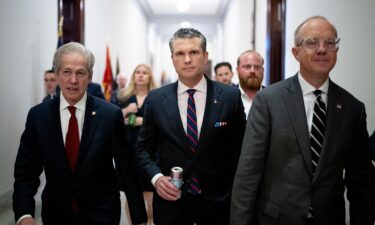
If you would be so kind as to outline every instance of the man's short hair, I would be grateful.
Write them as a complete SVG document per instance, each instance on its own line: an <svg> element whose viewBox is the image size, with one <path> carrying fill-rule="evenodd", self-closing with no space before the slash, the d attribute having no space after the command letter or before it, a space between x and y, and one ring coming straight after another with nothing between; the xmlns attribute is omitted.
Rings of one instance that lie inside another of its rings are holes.
<svg viewBox="0 0 375 225"><path fill-rule="evenodd" d="M176 39L191 38L197 38L201 39L201 48L205 53L206 51L206 47L207 43L206 38L201 32L193 28L181 28L175 32L169 42L169 45L171 53L173 53L173 44Z"/></svg>
<svg viewBox="0 0 375 225"><path fill-rule="evenodd" d="M228 62L219 62L221 63L217 63L214 68L215 74L217 73L217 69L224 66L229 68L232 73L232 67L230 63Z"/></svg>

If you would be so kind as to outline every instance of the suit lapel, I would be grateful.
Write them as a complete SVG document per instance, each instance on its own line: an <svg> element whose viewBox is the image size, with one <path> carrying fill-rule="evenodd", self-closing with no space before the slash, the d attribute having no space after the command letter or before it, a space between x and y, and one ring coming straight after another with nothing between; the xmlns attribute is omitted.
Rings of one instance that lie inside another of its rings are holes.
<svg viewBox="0 0 375 225"><path fill-rule="evenodd" d="M300 87L297 75L290 79L289 85L286 89L284 96L284 101L287 106L289 116L289 120L291 121L297 141L300 147L300 150L306 166L311 175L312 175L311 155L310 148L309 134L306 115L302 93L301 87Z"/></svg>
<svg viewBox="0 0 375 225"><path fill-rule="evenodd" d="M60 99L61 98L57 97L56 98L49 101L48 103L50 108L50 112L46 114L46 118L48 126L48 138L50 149L52 150L51 153L55 155L56 162L61 162L61 171L63 175L63 171L70 171L65 149L61 125L60 112Z"/></svg>
<svg viewBox="0 0 375 225"><path fill-rule="evenodd" d="M166 89L163 94L164 94L164 99L162 102L162 107L167 117L166 125L167 124L168 124L170 128L171 133L175 136L177 141L180 142L180 146L183 146L183 148L185 152L188 156L191 156L192 152L188 143L186 135L181 119L180 112L178 107L177 90L177 82L175 82Z"/></svg>
<svg viewBox="0 0 375 225"><path fill-rule="evenodd" d="M97 126L100 119L100 112L98 109L98 104L96 100L91 96L87 95L86 107L83 126L82 134L80 144L80 148L77 163L76 170L77 172L82 165L85 157L85 156L90 148L91 141L94 134Z"/></svg>
<svg viewBox="0 0 375 225"><path fill-rule="evenodd" d="M206 142L211 131L214 127L215 122L217 122L218 117L219 117L222 105L223 100L221 96L222 89L219 89L215 84L214 86L214 82L206 78L207 82L207 90L206 103L201 130L199 138L198 150L198 154L202 152L204 149L200 146L208 146L204 143Z"/></svg>
<svg viewBox="0 0 375 225"><path fill-rule="evenodd" d="M341 108L344 107L341 100L340 96L340 92L336 84L335 84L330 80L328 93L327 110L327 118L325 132L323 145L321 154L320 155L317 170L313 180L313 183L322 170L329 154L330 146L335 145L331 143L334 141L332 139L338 129L338 125L339 125L342 117Z"/></svg>

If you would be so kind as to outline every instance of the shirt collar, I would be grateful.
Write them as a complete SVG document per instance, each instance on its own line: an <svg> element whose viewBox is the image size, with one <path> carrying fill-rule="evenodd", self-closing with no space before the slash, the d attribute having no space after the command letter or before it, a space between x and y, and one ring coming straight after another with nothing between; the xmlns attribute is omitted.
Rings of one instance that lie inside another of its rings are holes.
<svg viewBox="0 0 375 225"><path fill-rule="evenodd" d="M240 91L241 95L243 95L247 97L249 97L247 95L242 88L240 84L238 84L238 87ZM259 90L258 91L262 90L263 89L263 85L261 85Z"/></svg>
<svg viewBox="0 0 375 225"><path fill-rule="evenodd" d="M306 95L311 93L317 90L315 87L310 84L304 79L300 73L298 73L298 78L302 91L303 95ZM329 79L327 78L325 82L318 88L318 90L320 90L325 94L329 93L328 92L329 83Z"/></svg>
<svg viewBox="0 0 375 225"><path fill-rule="evenodd" d="M86 91L84 95L74 106L81 111L84 112L86 107L87 93ZM61 91L60 94L60 111L65 109L70 105L64 97Z"/></svg>
<svg viewBox="0 0 375 225"><path fill-rule="evenodd" d="M192 88L192 89L196 89L199 92L203 92L203 93L207 92L207 81L205 77L203 75L201 79L196 86ZM179 80L178 79L178 84L177 93L180 94L184 93L185 92L189 89L191 89L185 85Z"/></svg>

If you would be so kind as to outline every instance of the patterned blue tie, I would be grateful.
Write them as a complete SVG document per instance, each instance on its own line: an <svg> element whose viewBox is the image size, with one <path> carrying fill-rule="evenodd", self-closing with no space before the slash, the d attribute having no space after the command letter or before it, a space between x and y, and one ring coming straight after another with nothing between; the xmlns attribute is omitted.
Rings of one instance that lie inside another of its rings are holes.
<svg viewBox="0 0 375 225"><path fill-rule="evenodd" d="M190 145L191 151L195 154L196 154L198 143L198 136L197 121L196 110L195 101L193 96L196 91L195 89L188 89L187 92L189 95L188 99L187 116L187 138ZM199 186L199 182L197 178L193 175L189 178L188 185L188 190L191 194L196 195L200 194L201 190Z"/></svg>

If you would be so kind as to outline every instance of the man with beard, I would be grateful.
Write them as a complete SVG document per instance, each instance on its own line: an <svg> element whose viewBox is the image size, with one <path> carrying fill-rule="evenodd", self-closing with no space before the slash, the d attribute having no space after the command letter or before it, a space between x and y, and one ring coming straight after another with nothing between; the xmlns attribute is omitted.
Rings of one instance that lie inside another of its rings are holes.
<svg viewBox="0 0 375 225"><path fill-rule="evenodd" d="M244 108L247 117L252 104L252 102L257 92L263 88L262 84L264 69L263 67L264 61L263 57L257 52L253 50L247 50L238 57L236 70L239 77L239 87Z"/></svg>

